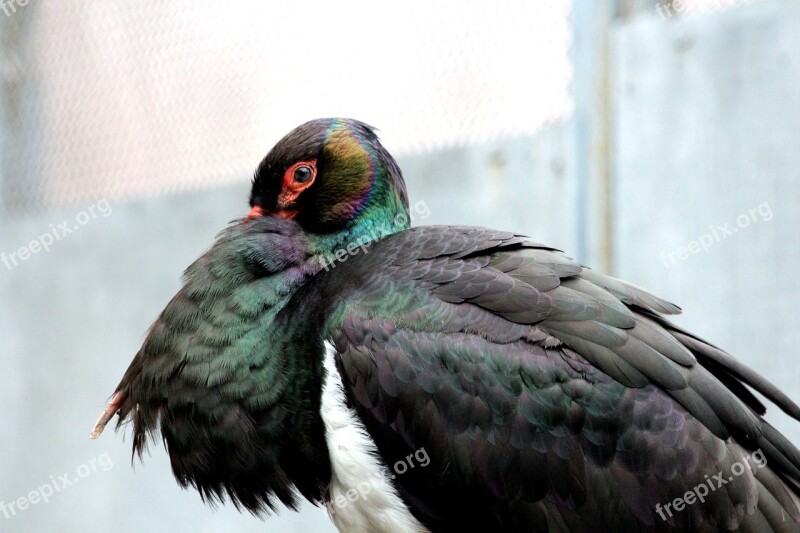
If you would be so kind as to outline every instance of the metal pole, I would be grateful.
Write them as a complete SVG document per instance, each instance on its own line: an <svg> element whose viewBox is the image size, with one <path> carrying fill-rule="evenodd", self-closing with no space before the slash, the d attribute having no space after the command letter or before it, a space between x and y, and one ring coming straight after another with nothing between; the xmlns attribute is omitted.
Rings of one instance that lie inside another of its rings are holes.
<svg viewBox="0 0 800 533"><path fill-rule="evenodd" d="M609 38L611 25L615 18L617 6L616 0L573 0L575 130L577 190L576 194L577 230L576 241L578 245L577 256L579 260L609 274L613 267L613 229L611 161L612 147Z"/></svg>

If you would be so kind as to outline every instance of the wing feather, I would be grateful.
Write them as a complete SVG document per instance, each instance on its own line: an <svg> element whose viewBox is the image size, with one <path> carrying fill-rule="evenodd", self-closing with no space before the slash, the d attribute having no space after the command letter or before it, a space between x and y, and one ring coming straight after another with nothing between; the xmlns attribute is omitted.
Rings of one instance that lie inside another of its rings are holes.
<svg viewBox="0 0 800 533"><path fill-rule="evenodd" d="M397 481L408 503L442 497L445 516L435 516L427 505L410 505L419 519L431 529L486 526L524 529L537 524L587 530L600 517L624 530L661 524L654 505L667 502L760 449L767 465L710 494L707 506L696 506L667 522L713 529L774 527L778 511L792 518L794 529L800 528L800 451L762 419L763 404L748 390L750 386L800 420L800 408L765 379L724 352L666 322L662 315L677 314L681 309L636 286L586 269L556 250L532 243L517 235L478 228L428 227L404 231L373 244L373 252L340 268L328 331L336 346L346 390L383 455L393 459L425 446L436 469L429 476L420 470Z"/></svg>

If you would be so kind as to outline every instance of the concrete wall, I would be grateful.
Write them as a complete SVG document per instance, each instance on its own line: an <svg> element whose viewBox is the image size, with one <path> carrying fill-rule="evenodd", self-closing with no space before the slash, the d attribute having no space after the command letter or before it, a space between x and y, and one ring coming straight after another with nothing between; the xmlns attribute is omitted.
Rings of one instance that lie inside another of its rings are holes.
<svg viewBox="0 0 800 533"><path fill-rule="evenodd" d="M680 21L650 16L620 28L615 34L615 142L615 274L644 286L684 307L685 313L677 322L725 349L765 375L800 402L800 284L796 283L800 264L800 149L800 4L791 0L761 2L708 17ZM800 425L773 408L768 416L794 443L800 443Z"/></svg>
<svg viewBox="0 0 800 533"><path fill-rule="evenodd" d="M614 229L613 267L616 273L682 305L687 313L677 321L750 363L798 400L796 349L800 335L800 289L793 279L800 265L796 231L800 224L799 160L800 110L800 10L793 0L763 2L712 16L686 20L642 16L615 30L612 51L612 169ZM0 531L333 531L324 511L306 506L301 515L286 511L264 523L227 507L214 511L203 505L195 491L181 491L173 480L163 448L155 446L143 465L130 466L130 439L109 432L96 441L87 439L91 426L141 342L146 329L179 286L179 273L210 244L217 230L246 211L247 181L237 186L133 203L77 206L73 209L4 221L0 236L0 252L10 253L67 222L75 230L10 268L0 261L0 502L8 503L52 482L62 490L6 519L0 506ZM578 194L575 177L575 127L567 122L530 137L401 160L413 202L425 201L431 216L419 223L467 223L515 230L573 253L577 248ZM777 416L777 426L796 442L800 442L799 425ZM65 488L60 480L65 473L77 482ZM724 225L735 233L721 239Z"/></svg>

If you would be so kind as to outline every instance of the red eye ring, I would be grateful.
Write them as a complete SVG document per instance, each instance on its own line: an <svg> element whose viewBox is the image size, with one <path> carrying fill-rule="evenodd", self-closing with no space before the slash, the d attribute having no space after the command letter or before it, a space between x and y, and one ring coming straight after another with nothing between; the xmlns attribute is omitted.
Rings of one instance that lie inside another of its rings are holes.
<svg viewBox="0 0 800 533"><path fill-rule="evenodd" d="M314 181L317 175L316 160L311 160L307 161L301 161L293 164L285 172L283 180L283 192L292 191L301 192L310 186Z"/></svg>
<svg viewBox="0 0 800 533"><path fill-rule="evenodd" d="M297 207L299 195L314 183L317 173L317 161L314 160L296 162L288 168L284 174L282 188L278 197L277 206L278 212L283 212L287 213L287 218L293 218L296 214L299 207Z"/></svg>

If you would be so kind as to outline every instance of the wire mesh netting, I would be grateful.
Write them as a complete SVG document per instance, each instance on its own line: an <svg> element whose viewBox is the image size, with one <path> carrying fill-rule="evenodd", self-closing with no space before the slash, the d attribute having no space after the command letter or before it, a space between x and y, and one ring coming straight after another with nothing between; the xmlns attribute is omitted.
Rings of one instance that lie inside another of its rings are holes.
<svg viewBox="0 0 800 533"><path fill-rule="evenodd" d="M131 198L247 180L265 151L288 130L307 119L323 116L352 116L379 127L387 147L399 154L433 150L450 145L526 133L570 113L570 2L566 0L518 0L502 3L413 1L388 7L354 2L320 3L243 2L234 5L222 2L159 0L144 4L115 1L97 3L86 0L65 6L41 3L20 7L6 20L4 84L8 130L2 197L6 213L107 198Z"/></svg>
<svg viewBox="0 0 800 533"><path fill-rule="evenodd" d="M70 4L3 2L0 26L3 92L0 119L0 214L11 215L62 204L78 204L101 198L126 199L245 181L268 148L288 130L307 119L323 116L350 116L378 126L388 147L396 154L431 151L454 145L530 133L547 123L568 116L571 110L571 0L511 0L500 3L413 0L402 4L366 4L352 0L334 3L296 2L291 4L245 0L231 4L206 0L156 0L147 3L78 1ZM648 10L664 18L704 13L756 0L653 0Z"/></svg>

